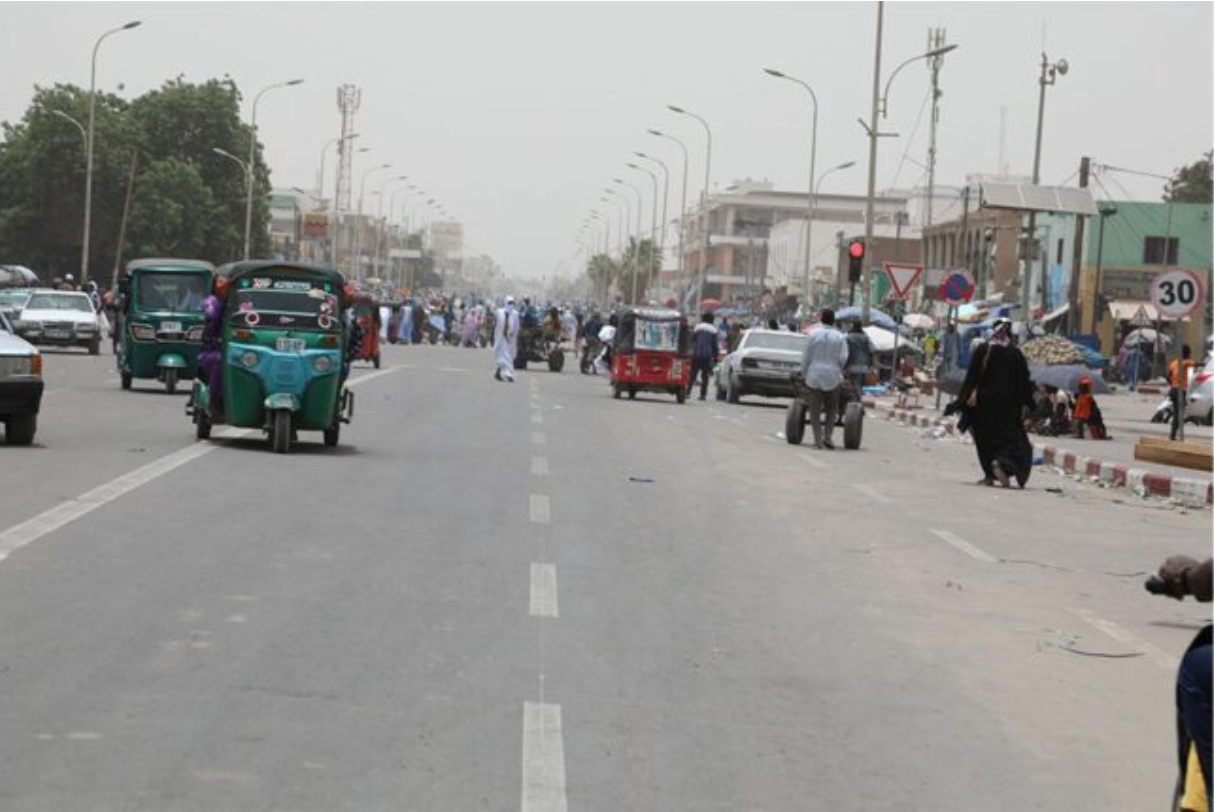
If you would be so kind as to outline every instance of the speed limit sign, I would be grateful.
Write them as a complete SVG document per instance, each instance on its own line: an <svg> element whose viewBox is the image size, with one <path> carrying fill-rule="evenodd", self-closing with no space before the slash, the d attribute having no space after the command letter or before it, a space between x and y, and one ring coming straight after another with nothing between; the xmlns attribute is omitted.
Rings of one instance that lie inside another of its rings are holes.
<svg viewBox="0 0 1214 812"><path fill-rule="evenodd" d="M1152 281L1150 291L1151 302L1163 317L1171 319L1182 319L1192 314L1203 301L1204 293L1202 281L1198 275L1186 269L1171 269L1157 274Z"/></svg>

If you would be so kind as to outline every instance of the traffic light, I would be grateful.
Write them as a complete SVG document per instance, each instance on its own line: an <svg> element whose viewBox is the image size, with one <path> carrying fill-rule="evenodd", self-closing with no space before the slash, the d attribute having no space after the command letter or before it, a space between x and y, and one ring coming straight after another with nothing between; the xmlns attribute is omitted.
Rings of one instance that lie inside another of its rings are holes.
<svg viewBox="0 0 1214 812"><path fill-rule="evenodd" d="M849 264L848 267L848 277L849 283L858 283L862 277L862 271L865 254L865 245L862 239L854 239L849 242L848 249Z"/></svg>

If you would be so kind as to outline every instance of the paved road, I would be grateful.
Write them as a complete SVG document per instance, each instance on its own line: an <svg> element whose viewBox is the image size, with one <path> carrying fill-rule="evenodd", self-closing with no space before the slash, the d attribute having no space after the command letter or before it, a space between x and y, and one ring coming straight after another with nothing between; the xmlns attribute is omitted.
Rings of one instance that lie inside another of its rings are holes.
<svg viewBox="0 0 1214 812"><path fill-rule="evenodd" d="M181 395L119 391L109 358L52 354L38 445L0 450L0 808L18 810L827 810L881 808L928 810L1161 809L1173 776L1171 696L1176 658L1207 611L1146 595L1141 576L1169 554L1209 555L1210 519L1043 475L1024 493L977 488L972 448L871 419L861 452L814 452L782 441L783 409L767 405L611 399L602 379L534 372L512 385L493 381L487 352L429 348L387 348L384 372L357 371L357 416L336 451L307 436L291 457L272 455L255 437L194 444Z"/></svg>

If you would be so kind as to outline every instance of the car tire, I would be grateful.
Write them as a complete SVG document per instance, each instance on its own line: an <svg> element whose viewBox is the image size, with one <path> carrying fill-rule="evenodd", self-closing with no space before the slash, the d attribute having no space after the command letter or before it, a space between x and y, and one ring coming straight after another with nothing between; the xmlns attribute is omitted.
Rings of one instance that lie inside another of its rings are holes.
<svg viewBox="0 0 1214 812"><path fill-rule="evenodd" d="M741 386L731 377L728 382L727 397L728 402L735 405L740 403L740 399L742 395Z"/></svg>
<svg viewBox="0 0 1214 812"><path fill-rule="evenodd" d="M620 399L622 395L622 387L617 383L613 383L612 386L613 399Z"/></svg>
<svg viewBox="0 0 1214 812"><path fill-rule="evenodd" d="M634 387L630 387L628 390L628 398L631 400L635 400L637 393L637 389Z"/></svg>
<svg viewBox="0 0 1214 812"><path fill-rule="evenodd" d="M37 418L36 413L8 418L6 422L6 431L5 435L7 444L15 446L27 446L33 442L37 427Z"/></svg>
<svg viewBox="0 0 1214 812"><path fill-rule="evenodd" d="M97 335L87 344L88 354L92 356L96 356L100 354L101 339L99 334Z"/></svg>

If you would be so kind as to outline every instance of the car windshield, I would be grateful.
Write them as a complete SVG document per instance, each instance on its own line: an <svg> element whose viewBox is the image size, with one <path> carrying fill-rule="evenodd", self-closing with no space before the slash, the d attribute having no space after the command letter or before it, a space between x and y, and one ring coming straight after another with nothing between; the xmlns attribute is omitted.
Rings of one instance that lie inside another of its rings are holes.
<svg viewBox="0 0 1214 812"><path fill-rule="evenodd" d="M84 294L62 293L39 293L31 296L26 306L28 310L50 310L73 311L92 313L93 309L90 299Z"/></svg>
<svg viewBox="0 0 1214 812"><path fill-rule="evenodd" d="M30 296L30 292L25 290L15 289L0 291L0 306L12 306L21 307Z"/></svg>
<svg viewBox="0 0 1214 812"><path fill-rule="evenodd" d="M148 311L166 311L200 313L207 293L206 287L207 277L202 274L196 274L161 272L145 272L138 276L135 285L135 301L138 309Z"/></svg>
<svg viewBox="0 0 1214 812"><path fill-rule="evenodd" d="M803 352L809 337L795 333L750 333L746 338L744 349L769 349L793 352Z"/></svg>

